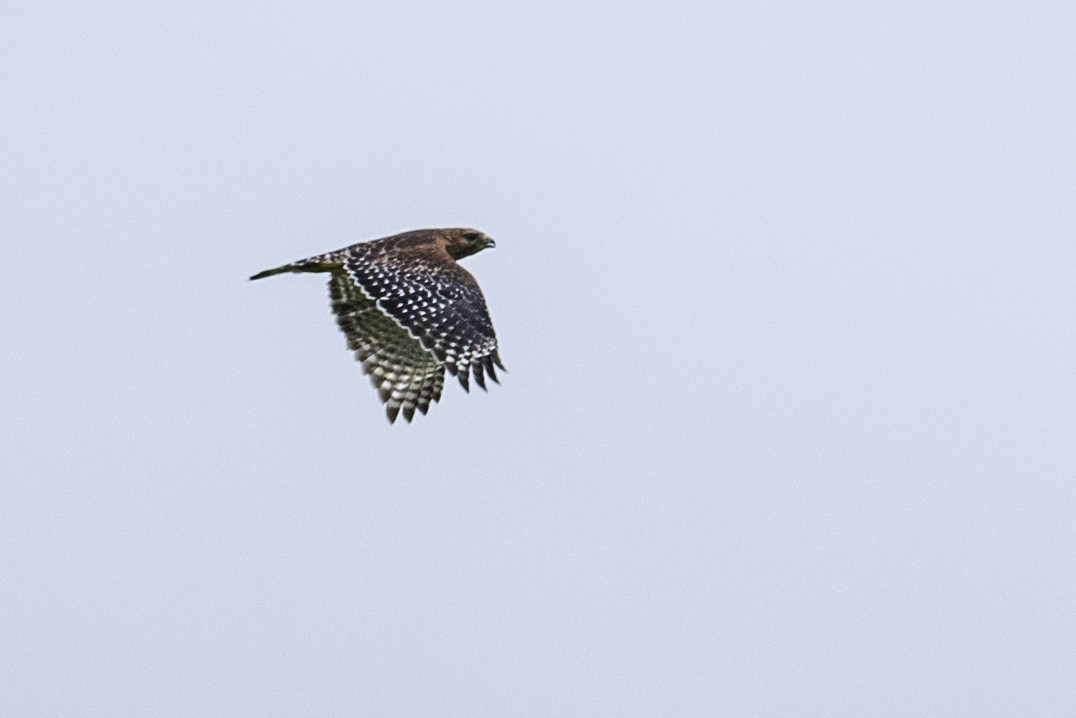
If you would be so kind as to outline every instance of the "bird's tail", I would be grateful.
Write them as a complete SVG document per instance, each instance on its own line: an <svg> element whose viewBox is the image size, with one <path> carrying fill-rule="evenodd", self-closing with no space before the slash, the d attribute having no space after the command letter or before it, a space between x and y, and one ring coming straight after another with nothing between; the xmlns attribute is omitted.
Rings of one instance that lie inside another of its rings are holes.
<svg viewBox="0 0 1076 718"><path fill-rule="evenodd" d="M279 274L293 272L293 273L306 272L331 272L335 268L339 266L339 262L330 261L327 257L322 256L301 260L278 267L260 272L250 277L250 280L256 280Z"/></svg>

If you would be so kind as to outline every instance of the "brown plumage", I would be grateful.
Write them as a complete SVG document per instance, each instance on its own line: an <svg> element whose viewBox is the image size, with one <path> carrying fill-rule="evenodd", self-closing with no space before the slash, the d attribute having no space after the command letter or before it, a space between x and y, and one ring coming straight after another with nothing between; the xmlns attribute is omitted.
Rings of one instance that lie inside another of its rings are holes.
<svg viewBox="0 0 1076 718"><path fill-rule="evenodd" d="M362 243L255 274L252 280L287 272L330 272L329 286L332 308L349 344L383 400L391 424L400 412L411 422L416 408L423 413L440 398L446 367L468 391L470 376L485 390L485 374L497 382L495 366L504 369L498 355L497 341L482 292L472 275L455 261L496 244L485 233L465 228L417 230Z"/></svg>

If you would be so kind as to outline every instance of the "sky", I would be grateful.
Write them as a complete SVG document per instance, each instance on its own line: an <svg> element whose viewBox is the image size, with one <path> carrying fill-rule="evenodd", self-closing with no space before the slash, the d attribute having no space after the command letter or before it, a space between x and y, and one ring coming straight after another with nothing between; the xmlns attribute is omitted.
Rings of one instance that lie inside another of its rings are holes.
<svg viewBox="0 0 1076 718"><path fill-rule="evenodd" d="M0 663L0 714L27 716L352 716L1071 715L1076 713L1076 312L1076 51L1072 3L486 2L314 2L298 3L7 3L0 12ZM330 315L324 276L286 275L251 284L253 272L410 228L476 226L498 245L464 260L486 295L508 373L486 394L449 384L429 415L391 425Z"/></svg>

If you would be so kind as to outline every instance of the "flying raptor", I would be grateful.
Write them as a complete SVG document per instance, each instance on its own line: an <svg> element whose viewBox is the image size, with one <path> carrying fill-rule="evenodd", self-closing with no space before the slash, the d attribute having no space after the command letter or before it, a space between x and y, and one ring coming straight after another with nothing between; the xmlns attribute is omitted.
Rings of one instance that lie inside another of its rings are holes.
<svg viewBox="0 0 1076 718"><path fill-rule="evenodd" d="M496 367L504 370L498 354L497 341L482 292L473 276L456 261L496 244L481 231L464 228L414 230L311 257L255 274L251 281L286 272L328 272L331 307L348 342L384 403L391 424L401 411L409 423L417 409L424 414L441 395L446 367L469 392L469 377L485 390L485 375L497 383Z"/></svg>

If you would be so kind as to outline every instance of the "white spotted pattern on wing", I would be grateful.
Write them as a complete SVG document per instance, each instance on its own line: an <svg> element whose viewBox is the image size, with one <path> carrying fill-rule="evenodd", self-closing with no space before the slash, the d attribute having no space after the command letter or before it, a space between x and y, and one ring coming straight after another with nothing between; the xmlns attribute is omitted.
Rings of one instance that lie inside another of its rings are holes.
<svg viewBox="0 0 1076 718"><path fill-rule="evenodd" d="M403 328L377 307L375 303L358 290L345 272L334 273L329 283L332 306L339 325L347 337L349 346L355 353L386 406L387 415L392 422L401 410L409 422L416 408L423 413L427 412L430 404L440 399L444 374L443 367L433 354L424 348Z"/></svg>
<svg viewBox="0 0 1076 718"><path fill-rule="evenodd" d="M345 268L367 297L375 298L377 305L431 351L458 379L464 388L469 388L469 375L473 373L476 383L485 388L483 371L496 381L494 365L501 366L494 332L481 291L469 273L452 260L437 262L425 257L398 256L389 240L380 240L346 249Z"/></svg>

